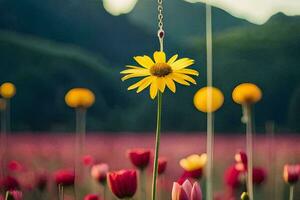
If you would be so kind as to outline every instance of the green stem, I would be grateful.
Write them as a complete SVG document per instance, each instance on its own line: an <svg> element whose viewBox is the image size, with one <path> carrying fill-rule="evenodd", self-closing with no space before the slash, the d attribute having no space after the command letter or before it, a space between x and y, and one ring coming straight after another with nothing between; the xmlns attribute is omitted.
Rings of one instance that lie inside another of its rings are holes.
<svg viewBox="0 0 300 200"><path fill-rule="evenodd" d="M75 189L74 188L75 198L77 197L77 194L76 194L79 190L80 183L79 183L82 178L83 174L81 162L82 157L84 153L85 138L86 132L86 109L84 108L76 108L76 124L75 149L75 181L74 185Z"/></svg>
<svg viewBox="0 0 300 200"><path fill-rule="evenodd" d="M290 193L289 200L293 200L294 192L294 185L291 185L290 188Z"/></svg>
<svg viewBox="0 0 300 200"><path fill-rule="evenodd" d="M5 200L8 200L9 195L9 191L6 191Z"/></svg>
<svg viewBox="0 0 300 200"><path fill-rule="evenodd" d="M158 98L157 96L158 101L157 108L157 120L156 137L155 150L154 163L153 172L152 189L152 200L155 200L156 198L157 179L158 169L158 161L159 151L160 139L161 125L161 121L162 103L162 93L160 92L158 92Z"/></svg>
<svg viewBox="0 0 300 200"><path fill-rule="evenodd" d="M146 192L146 173L145 169L141 169L143 170L140 170L140 185L141 199L145 200L147 199Z"/></svg>
<svg viewBox="0 0 300 200"><path fill-rule="evenodd" d="M253 149L253 143L252 122L251 109L250 105L246 104L247 105L243 105L244 112L246 121L246 144L248 160L247 169L247 175L248 175L247 179L247 183L249 199L252 200L253 200L253 155L252 157Z"/></svg>

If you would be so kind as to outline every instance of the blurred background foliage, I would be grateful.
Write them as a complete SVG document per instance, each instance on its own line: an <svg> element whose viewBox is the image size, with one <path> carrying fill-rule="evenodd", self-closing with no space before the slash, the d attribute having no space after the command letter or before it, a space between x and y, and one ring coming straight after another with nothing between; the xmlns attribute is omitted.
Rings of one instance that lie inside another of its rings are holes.
<svg viewBox="0 0 300 200"><path fill-rule="evenodd" d="M91 0L86 1L80 0L65 1L55 0L0 0L0 82L10 81L16 84L17 94L12 101L13 111L13 131L72 131L74 126L74 112L64 104L64 95L71 87L88 87L96 93L96 104L88 110L88 131L153 131L155 126L155 117L156 101L150 100L148 91L138 94L125 91L129 83L121 83L119 72L126 64L134 64L132 57L136 55L152 54L158 47L156 36L156 1L139 1L131 14L114 17L107 13L103 8L101 1ZM220 9L213 8L213 27L214 75L215 85L225 93L225 103L222 109L216 113L216 132L238 132L244 129L240 122L241 108L231 101L231 92L234 86L242 82L254 82L262 88L264 96L262 101L255 107L257 131L264 132L265 121L274 120L278 131L300 132L300 77L299 55L300 49L300 17L288 17L282 14L274 15L265 25L254 25L244 20L233 17ZM180 0L165 1L166 52L170 56L177 52L180 56L193 57L196 61L194 68L200 71L197 85L187 88L179 87L177 93L172 95L168 91L163 100L164 107L163 124L163 131L204 131L206 127L205 115L195 110L192 103L192 97L197 90L205 85L205 68L206 64L205 45L205 8L203 4L190 4Z"/></svg>

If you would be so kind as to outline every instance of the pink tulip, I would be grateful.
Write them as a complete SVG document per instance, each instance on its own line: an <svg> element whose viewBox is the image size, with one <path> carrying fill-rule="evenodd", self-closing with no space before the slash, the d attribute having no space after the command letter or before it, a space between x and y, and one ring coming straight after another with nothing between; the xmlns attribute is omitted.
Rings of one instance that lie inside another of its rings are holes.
<svg viewBox="0 0 300 200"><path fill-rule="evenodd" d="M172 200L202 200L202 193L199 185L196 181L192 186L191 181L187 180L181 185L176 182L173 183L172 196Z"/></svg>
<svg viewBox="0 0 300 200"><path fill-rule="evenodd" d="M91 174L92 178L96 180L97 181L102 184L106 184L107 178L107 174L109 170L109 166L106 164L104 163L100 163L102 164L97 164L92 166L91 170Z"/></svg>

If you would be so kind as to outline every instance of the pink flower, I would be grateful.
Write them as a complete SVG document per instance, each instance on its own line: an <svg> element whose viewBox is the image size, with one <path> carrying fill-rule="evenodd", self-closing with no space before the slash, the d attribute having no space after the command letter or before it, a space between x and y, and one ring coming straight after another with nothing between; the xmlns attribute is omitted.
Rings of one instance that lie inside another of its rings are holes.
<svg viewBox="0 0 300 200"><path fill-rule="evenodd" d="M85 196L84 199L85 200L100 200L98 196L94 194L89 194Z"/></svg>
<svg viewBox="0 0 300 200"><path fill-rule="evenodd" d="M235 154L236 168L237 170L242 171L247 171L247 167L248 161L246 153L242 151L239 151L239 152Z"/></svg>
<svg viewBox="0 0 300 200"><path fill-rule="evenodd" d="M132 198L136 192L137 188L137 174L135 170L122 170L115 172L111 172L107 174L109 186L111 190L114 195L121 199Z"/></svg>
<svg viewBox="0 0 300 200"><path fill-rule="evenodd" d="M225 171L224 178L225 183L231 188L235 188L239 187L241 183L240 182L240 171L236 169L235 165L231 166Z"/></svg>
<svg viewBox="0 0 300 200"><path fill-rule="evenodd" d="M8 176L6 177L1 180L0 181L0 188L2 188L6 191L19 189L20 187L20 185L18 181L14 177Z"/></svg>
<svg viewBox="0 0 300 200"><path fill-rule="evenodd" d="M107 179L107 174L109 170L109 166L107 164L103 163L101 164L93 165L91 169L91 174L92 178L99 182L99 183L104 184L106 183Z"/></svg>
<svg viewBox="0 0 300 200"><path fill-rule="evenodd" d="M64 170L59 170L54 173L55 181L57 185L61 185L66 186L74 185L75 175L74 171L73 170L69 170L63 169Z"/></svg>
<svg viewBox="0 0 300 200"><path fill-rule="evenodd" d="M151 152L150 150L142 149L133 149L128 151L128 155L131 162L134 166L141 170L145 169L149 164L150 160Z"/></svg>
<svg viewBox="0 0 300 200"><path fill-rule="evenodd" d="M199 185L196 181L192 186L191 181L187 180L181 185L176 182L173 183L172 196L172 200L202 200L202 193Z"/></svg>
<svg viewBox="0 0 300 200"><path fill-rule="evenodd" d="M285 166L284 164L283 177L283 178L286 183L293 184L297 183L299 179L300 173L300 166L298 165L290 165L286 164Z"/></svg>
<svg viewBox="0 0 300 200"><path fill-rule="evenodd" d="M93 165L95 160L94 159L91 155L85 155L84 157L83 155L82 161L85 166L89 167Z"/></svg>
<svg viewBox="0 0 300 200"><path fill-rule="evenodd" d="M253 170L253 182L255 185L259 185L263 183L266 179L267 175L266 172L263 168L259 167L254 167Z"/></svg>
<svg viewBox="0 0 300 200"><path fill-rule="evenodd" d="M19 162L15 160L11 160L8 164L7 166L8 170L15 172L19 172L23 170L24 168Z"/></svg>
<svg viewBox="0 0 300 200"><path fill-rule="evenodd" d="M159 175L164 173L166 169L167 165L167 160L164 158L159 158L158 161L158 173Z"/></svg>
<svg viewBox="0 0 300 200"><path fill-rule="evenodd" d="M8 194L8 199L15 200L22 200L23 198L22 192L21 191L13 190L11 191L9 191Z"/></svg>
<svg viewBox="0 0 300 200"><path fill-rule="evenodd" d="M201 179L203 173L203 169L201 168L199 169L198 169L190 171L184 171L182 175L180 177L177 182L180 184L184 184L182 183L184 182L188 179L197 179L197 180Z"/></svg>

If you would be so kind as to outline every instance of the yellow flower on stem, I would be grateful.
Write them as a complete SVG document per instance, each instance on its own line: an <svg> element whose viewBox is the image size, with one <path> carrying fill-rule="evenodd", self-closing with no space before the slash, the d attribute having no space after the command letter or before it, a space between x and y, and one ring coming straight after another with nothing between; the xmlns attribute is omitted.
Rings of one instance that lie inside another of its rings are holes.
<svg viewBox="0 0 300 200"><path fill-rule="evenodd" d="M166 85L174 94L176 91L176 87L174 82L187 86L191 83L196 85L196 82L190 75L198 76L200 74L195 70L186 68L194 64L194 60L187 58L182 58L177 60L178 56L177 54L172 56L167 62L166 55L163 51L157 51L153 53L154 61L148 56L137 56L133 58L141 67L129 65L125 66L130 69L127 69L120 72L123 74L122 81L132 78L140 77L144 77L143 79L132 85L127 89L130 90L137 89L137 93L142 91L150 85L150 95L153 100L159 91L162 93L165 91Z"/></svg>
<svg viewBox="0 0 300 200"><path fill-rule="evenodd" d="M252 83L243 83L235 87L232 93L232 97L235 103L236 102L238 104L252 104L258 102L262 97L262 93L260 88L256 85Z"/></svg>
<svg viewBox="0 0 300 200"><path fill-rule="evenodd" d="M16 89L15 85L9 82L5 82L7 83L3 83L0 88L0 92L2 97L6 99L10 99L11 98L16 94Z"/></svg>
<svg viewBox="0 0 300 200"><path fill-rule="evenodd" d="M196 93L193 100L194 102L195 107L200 111L205 112L214 112L220 108L223 104L224 100L224 96L220 90L214 87L205 87L200 89L196 92ZM211 106L209 106L208 98L210 91L212 96L211 98L212 100L211 102Z"/></svg>
<svg viewBox="0 0 300 200"><path fill-rule="evenodd" d="M180 160L180 163L179 163L182 168L187 171L193 171L198 169L202 169L205 165L207 161L207 154L203 153L205 154L197 155L199 154L193 154L185 158Z"/></svg>
<svg viewBox="0 0 300 200"><path fill-rule="evenodd" d="M67 93L65 96L65 101L68 106L74 108L87 108L93 105L95 101L95 97L94 93L90 90L85 88L74 88L67 92Z"/></svg>

